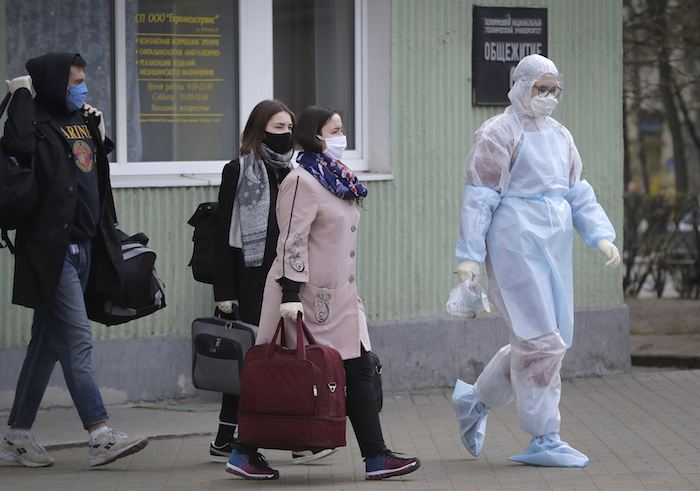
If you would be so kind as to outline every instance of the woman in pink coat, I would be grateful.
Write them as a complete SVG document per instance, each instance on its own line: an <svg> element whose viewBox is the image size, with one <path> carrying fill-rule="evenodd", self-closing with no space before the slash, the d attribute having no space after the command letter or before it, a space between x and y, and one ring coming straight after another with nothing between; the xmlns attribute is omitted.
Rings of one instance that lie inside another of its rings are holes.
<svg viewBox="0 0 700 491"><path fill-rule="evenodd" d="M280 186L277 203L277 216L280 233L277 245L277 255L266 280L257 344L271 342L281 314L286 320L287 338L292 349L296 338L295 320L300 311L317 343L337 349L344 361L347 391L346 411L355 432L362 455L366 461L366 479L380 479L409 473L419 468L421 462L416 458L401 458L386 448L381 430L375 393L371 381L372 364L368 353L371 348L363 304L356 293L356 250L359 213L357 206L368 193L353 173L340 162L346 143L340 116L334 109L313 105L302 112L294 132L296 141L303 148L297 159L299 166L288 175ZM280 473L270 468L257 451L237 444L227 465L227 471L248 479L277 479Z"/></svg>

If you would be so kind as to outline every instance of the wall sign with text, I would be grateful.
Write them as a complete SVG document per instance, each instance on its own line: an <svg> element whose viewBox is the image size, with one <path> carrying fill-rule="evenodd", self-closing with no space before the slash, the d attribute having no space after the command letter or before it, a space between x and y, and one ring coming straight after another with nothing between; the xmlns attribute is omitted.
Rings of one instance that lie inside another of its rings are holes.
<svg viewBox="0 0 700 491"><path fill-rule="evenodd" d="M507 94L511 87L510 78L512 71L520 60L527 55L536 54L547 56L547 8L495 7L473 6L472 76L472 105L510 105Z"/></svg>
<svg viewBox="0 0 700 491"><path fill-rule="evenodd" d="M235 3L228 0L131 0L126 3L129 139L129 161L193 161L226 159L235 154L238 115L236 109L237 65L237 23Z"/></svg>

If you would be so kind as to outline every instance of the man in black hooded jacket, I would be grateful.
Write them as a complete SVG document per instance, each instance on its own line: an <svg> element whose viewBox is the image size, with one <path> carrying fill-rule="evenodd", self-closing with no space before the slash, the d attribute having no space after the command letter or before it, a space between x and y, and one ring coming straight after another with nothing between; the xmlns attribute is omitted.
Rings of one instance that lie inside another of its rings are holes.
<svg viewBox="0 0 700 491"><path fill-rule="evenodd" d="M100 285L118 287L122 261L120 244L115 228L116 216L109 177L107 155L115 146L106 138L102 113L83 102L87 91L84 68L87 64L79 54L51 52L28 61L26 67L29 74L6 82L13 96L1 144L6 155L14 156L21 164L34 167L41 198L28 221L17 230L13 303L34 308L32 336L18 381L14 402L8 421L10 428L0 447L0 458L30 467L51 466L53 461L44 448L32 438L30 431L56 361L60 361L66 382L85 429L90 433L89 450L90 466L103 465L143 449L149 440L141 436L132 437L106 426L107 414L96 382L91 359L92 335L86 311L84 296L91 270L91 256L99 250L100 261ZM31 94L32 84L36 92L35 99Z"/></svg>

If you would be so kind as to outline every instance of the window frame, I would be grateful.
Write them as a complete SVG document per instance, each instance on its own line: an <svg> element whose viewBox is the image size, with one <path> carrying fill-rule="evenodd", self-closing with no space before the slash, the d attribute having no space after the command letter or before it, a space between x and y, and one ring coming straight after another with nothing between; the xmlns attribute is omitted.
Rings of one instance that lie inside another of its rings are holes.
<svg viewBox="0 0 700 491"><path fill-rule="evenodd" d="M110 164L113 187L162 187L204 185L219 185L222 168L230 160L194 161L128 162L126 86L126 0L114 0L115 99L114 103L115 119L115 146L114 161ZM246 77L238 80L239 94L239 125L241 132L252 109L260 100L274 98L273 76L272 0L238 0L239 43L238 47L239 67L246 67L238 73L246 73ZM368 171L369 138L368 93L369 88L368 67L368 0L354 0L355 102L355 133L356 148L345 152L343 162L354 172L363 174ZM391 178L387 175L376 175L375 178Z"/></svg>

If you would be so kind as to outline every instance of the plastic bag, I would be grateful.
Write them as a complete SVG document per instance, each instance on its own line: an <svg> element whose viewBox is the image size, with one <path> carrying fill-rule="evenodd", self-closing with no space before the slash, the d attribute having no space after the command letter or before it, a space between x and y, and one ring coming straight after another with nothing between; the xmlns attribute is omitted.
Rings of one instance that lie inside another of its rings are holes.
<svg viewBox="0 0 700 491"><path fill-rule="evenodd" d="M491 311L485 287L476 280L468 280L463 283L461 282L450 291L449 297L446 306L447 313L454 318L461 318L472 319L484 314L490 313Z"/></svg>

